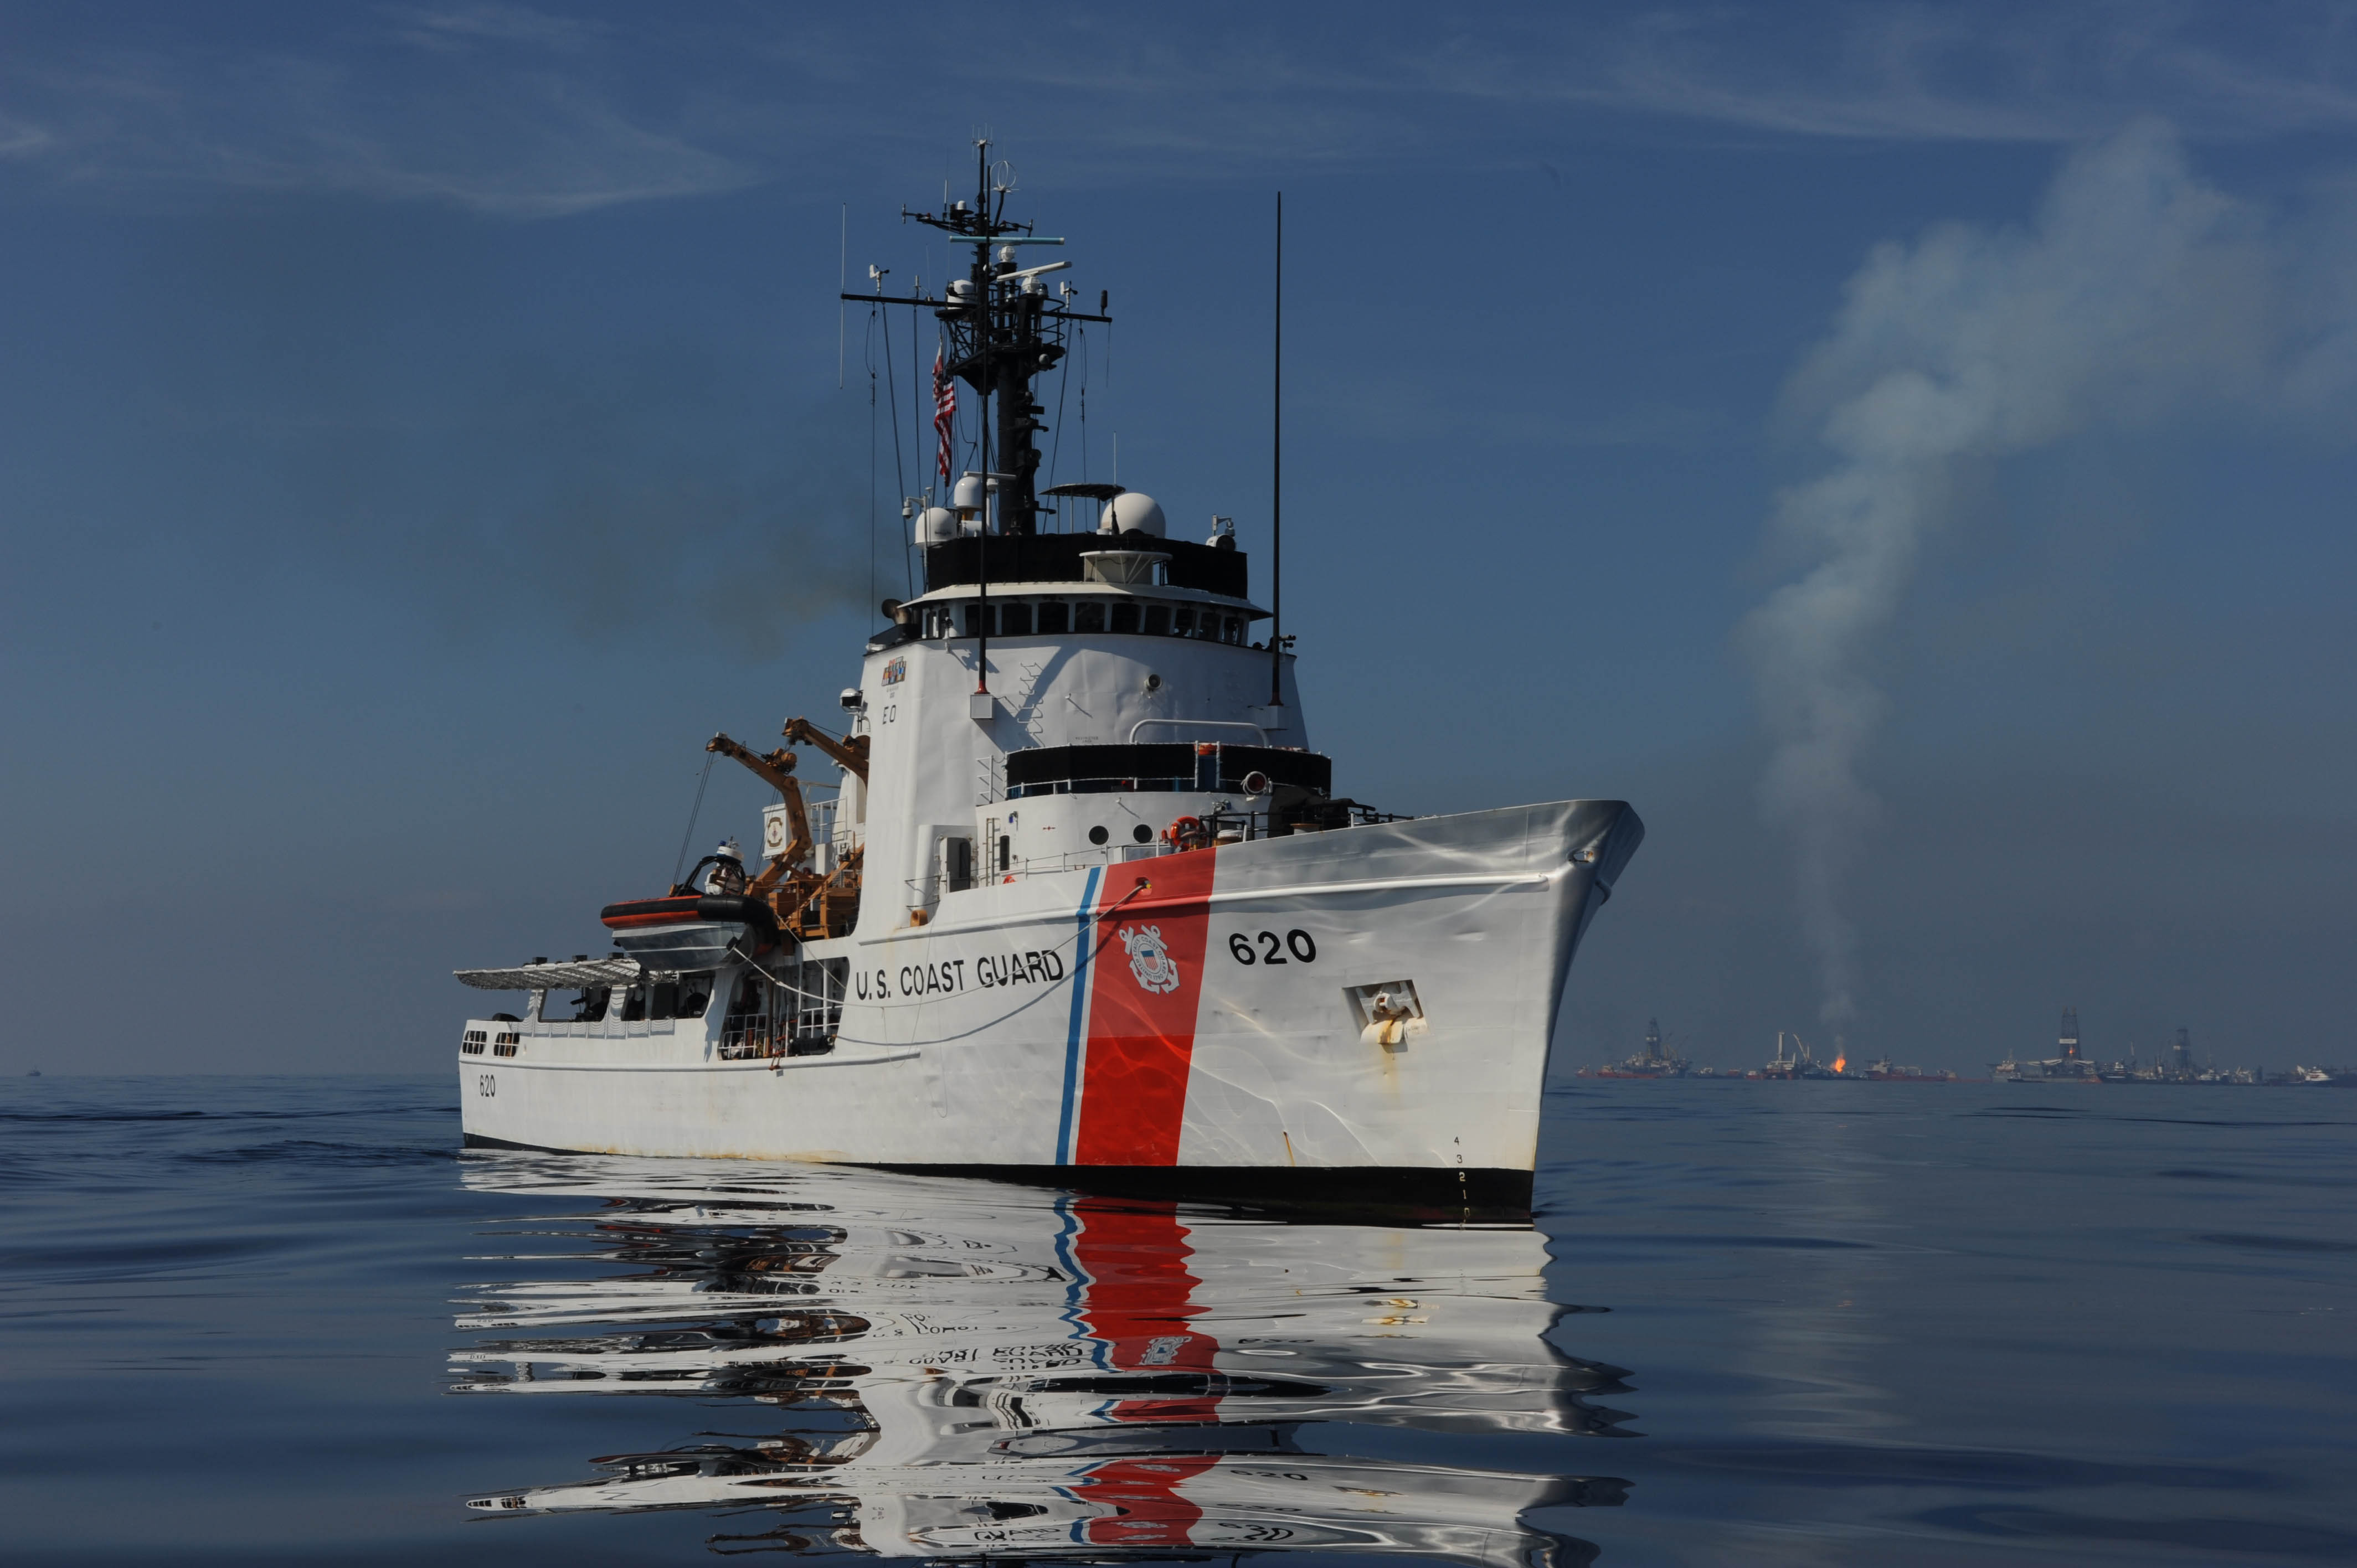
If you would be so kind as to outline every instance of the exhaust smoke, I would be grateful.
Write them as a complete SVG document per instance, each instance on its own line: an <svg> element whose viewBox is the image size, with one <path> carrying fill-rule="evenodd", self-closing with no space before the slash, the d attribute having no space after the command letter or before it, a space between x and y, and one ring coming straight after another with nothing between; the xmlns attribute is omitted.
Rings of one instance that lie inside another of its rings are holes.
<svg viewBox="0 0 2357 1568"><path fill-rule="evenodd" d="M1874 660L1912 581L1926 535L1953 518L1951 477L1958 462L2025 455L2096 426L2128 428L2195 404L2294 393L2315 369L2289 364L2278 305L2286 260L2254 210L2193 177L2169 129L2147 122L2079 151L2061 167L2029 229L1998 231L1955 224L1875 250L1850 283L1830 335L1797 369L1785 403L1833 456L1829 469L1780 496L1770 532L1809 564L1746 618L1737 638L1753 670L1760 712L1773 749L1759 791L1763 816L1791 841L1800 925L1819 968L1822 1019L1838 1027L1856 1017L1860 980L1857 929L1845 908L1844 888L1880 811L1858 765L1890 702Z"/></svg>

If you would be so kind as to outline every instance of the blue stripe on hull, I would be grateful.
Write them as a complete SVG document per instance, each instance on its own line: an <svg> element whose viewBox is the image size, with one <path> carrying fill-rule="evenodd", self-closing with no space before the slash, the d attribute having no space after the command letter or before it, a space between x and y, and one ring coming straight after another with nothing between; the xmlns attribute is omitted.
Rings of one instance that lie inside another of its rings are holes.
<svg viewBox="0 0 2357 1568"><path fill-rule="evenodd" d="M1056 1159L1060 1165L1071 1164L1081 1057L1085 1037L1086 1003L1092 915L1103 867L1089 870L1083 895L1075 917L1079 933L1072 972L1072 997L1062 1084Z"/></svg>

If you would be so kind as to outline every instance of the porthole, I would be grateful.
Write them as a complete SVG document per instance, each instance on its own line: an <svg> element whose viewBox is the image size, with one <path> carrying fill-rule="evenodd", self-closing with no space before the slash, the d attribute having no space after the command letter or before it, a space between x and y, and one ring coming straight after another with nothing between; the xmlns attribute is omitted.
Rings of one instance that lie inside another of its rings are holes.
<svg viewBox="0 0 2357 1568"><path fill-rule="evenodd" d="M1110 835L1107 828L1102 825L1091 827L1088 836L1092 844L1103 845L1108 843Z"/></svg>
<svg viewBox="0 0 2357 1568"><path fill-rule="evenodd" d="M1133 831L1133 839L1139 843L1150 843L1154 836L1153 831L1147 824L1141 822L1135 825Z"/></svg>

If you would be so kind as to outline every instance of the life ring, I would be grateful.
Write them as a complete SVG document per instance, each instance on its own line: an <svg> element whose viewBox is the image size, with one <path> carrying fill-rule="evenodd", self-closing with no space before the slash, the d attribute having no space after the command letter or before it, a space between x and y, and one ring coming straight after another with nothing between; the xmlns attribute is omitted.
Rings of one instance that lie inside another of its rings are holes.
<svg viewBox="0 0 2357 1568"><path fill-rule="evenodd" d="M1200 819L1191 815L1181 815L1174 820L1165 831L1162 836L1165 843L1178 850L1198 849L1208 843L1210 836Z"/></svg>

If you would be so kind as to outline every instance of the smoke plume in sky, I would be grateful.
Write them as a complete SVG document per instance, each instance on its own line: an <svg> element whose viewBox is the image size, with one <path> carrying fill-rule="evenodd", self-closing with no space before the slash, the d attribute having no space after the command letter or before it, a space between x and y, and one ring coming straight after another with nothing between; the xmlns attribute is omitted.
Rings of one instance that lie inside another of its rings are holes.
<svg viewBox="0 0 2357 1568"><path fill-rule="evenodd" d="M1787 390L1787 404L1833 456L1830 467L1780 497L1772 532L1806 566L1749 614L1739 633L1773 752L1760 791L1764 815L1789 836L1795 860L1799 922L1821 970L1823 1019L1838 1026L1857 1014L1859 938L1842 890L1880 814L1860 764L1893 699L1877 667L1932 531L1964 519L1955 483L1961 466L2019 456L2084 434L2148 426L2199 404L2291 408L2338 396L2341 331L2313 315L2319 259L2261 212L2194 177L2171 131L2147 121L2081 150L2066 161L2029 228L1997 231L1957 224L1875 250L1850 282L1831 333L1805 360Z"/></svg>
<svg viewBox="0 0 2357 1568"><path fill-rule="evenodd" d="M221 469L194 502L218 510L212 539L378 589L398 587L447 623L537 616L591 644L688 645L741 660L775 658L811 619L866 607L869 593L866 403L790 382L753 341L733 343L675 306L661 324L530 306L515 285L523 237L481 222L278 199L231 201L172 225L147 264L167 285L143 322L153 344L155 444L178 443L183 464ZM764 329L779 303L765 292L744 302L741 314Z"/></svg>

